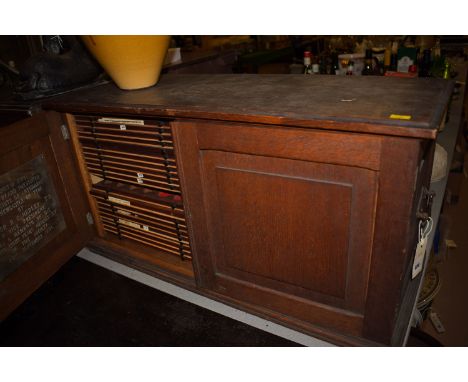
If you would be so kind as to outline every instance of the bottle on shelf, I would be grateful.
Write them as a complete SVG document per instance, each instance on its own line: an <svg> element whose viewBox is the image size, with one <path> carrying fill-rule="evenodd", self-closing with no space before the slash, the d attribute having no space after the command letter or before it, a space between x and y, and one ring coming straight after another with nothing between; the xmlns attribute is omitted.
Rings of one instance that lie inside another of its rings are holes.
<svg viewBox="0 0 468 382"><path fill-rule="evenodd" d="M393 40L391 49L390 66L390 70L393 71L397 71L398 63L398 42Z"/></svg>
<svg viewBox="0 0 468 382"><path fill-rule="evenodd" d="M324 54L319 57L319 74L327 74L329 71L328 61L327 59L328 57Z"/></svg>
<svg viewBox="0 0 468 382"><path fill-rule="evenodd" d="M432 49L432 58L434 61L438 59L441 55L440 39L438 37L434 46Z"/></svg>
<svg viewBox="0 0 468 382"><path fill-rule="evenodd" d="M443 76L444 79L450 79L450 65L448 61L446 60L445 60Z"/></svg>
<svg viewBox="0 0 468 382"><path fill-rule="evenodd" d="M315 74L320 74L320 72L319 61L318 56L312 56L312 73Z"/></svg>
<svg viewBox="0 0 468 382"><path fill-rule="evenodd" d="M398 57L396 53L392 53L391 55L390 70L393 71L397 71L398 61Z"/></svg>
<svg viewBox="0 0 468 382"><path fill-rule="evenodd" d="M354 63L351 59L348 63L346 74L347 75L353 75L354 67Z"/></svg>
<svg viewBox="0 0 468 382"><path fill-rule="evenodd" d="M384 73L389 70L390 70L391 64L391 47L387 47L385 50L384 57Z"/></svg>
<svg viewBox="0 0 468 382"><path fill-rule="evenodd" d="M420 63L419 77L428 77L430 76L431 62L431 50L429 49L424 49Z"/></svg>
<svg viewBox="0 0 468 382"><path fill-rule="evenodd" d="M430 73L432 77L434 77L443 78L445 71L445 65L446 61L441 49L440 42L440 38L437 38L435 44L432 49L431 54L431 64Z"/></svg>
<svg viewBox="0 0 468 382"><path fill-rule="evenodd" d="M304 74L309 75L307 74L312 74L312 65L311 58L312 55L310 51L304 51Z"/></svg>
<svg viewBox="0 0 468 382"><path fill-rule="evenodd" d="M340 73L339 61L338 54L337 52L333 52L332 55L331 59L332 59L331 73L329 74L334 75L339 75Z"/></svg>
<svg viewBox="0 0 468 382"><path fill-rule="evenodd" d="M370 49L366 49L365 56L364 67L361 73L363 76L366 75L373 75L374 73L372 65L373 63L372 50Z"/></svg>

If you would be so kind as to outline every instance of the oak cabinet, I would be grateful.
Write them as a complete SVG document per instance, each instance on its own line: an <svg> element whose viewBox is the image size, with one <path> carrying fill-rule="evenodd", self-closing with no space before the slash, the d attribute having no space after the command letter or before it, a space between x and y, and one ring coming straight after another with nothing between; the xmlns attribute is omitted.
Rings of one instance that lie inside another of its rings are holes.
<svg viewBox="0 0 468 382"><path fill-rule="evenodd" d="M57 144L69 158L62 188L76 194L68 209L79 203L74 222L81 241L99 253L202 294L334 343L344 345L402 345L411 314L407 307L415 300L414 283L410 273L417 237L417 226L425 207L425 191L429 185L435 137L449 100L450 84L443 81L403 81L399 79L371 78L348 79L323 76L313 80L298 76L167 76L154 88L127 93L107 85L63 97L47 106L48 128L56 138L65 130L70 136ZM33 276L37 281L28 290L32 291L59 266L44 266L48 270ZM28 294L11 291L0 297L22 301ZM40 117L35 116L21 132L36 131ZM15 125L1 131L8 141L14 140ZM412 115L409 122L388 117L396 113ZM2 144L2 158L13 154L9 144ZM352 106L346 101L352 88L358 101ZM11 277L32 279L19 268ZM62 262L75 251L69 250L61 257ZM11 303L2 316L15 307ZM90 214L94 223L90 234ZM0 285L8 285L8 277Z"/></svg>

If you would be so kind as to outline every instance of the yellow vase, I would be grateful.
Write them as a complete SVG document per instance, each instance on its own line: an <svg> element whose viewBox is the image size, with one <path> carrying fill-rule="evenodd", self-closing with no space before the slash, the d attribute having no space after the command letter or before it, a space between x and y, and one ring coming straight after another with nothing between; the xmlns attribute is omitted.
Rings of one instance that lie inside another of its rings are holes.
<svg viewBox="0 0 468 382"><path fill-rule="evenodd" d="M158 82L163 63L170 43L170 36L152 36L148 35L140 36L133 35L129 36L107 35L100 35L98 36L81 36L87 48L94 56L104 69L120 88L126 90L143 88L155 85Z"/></svg>

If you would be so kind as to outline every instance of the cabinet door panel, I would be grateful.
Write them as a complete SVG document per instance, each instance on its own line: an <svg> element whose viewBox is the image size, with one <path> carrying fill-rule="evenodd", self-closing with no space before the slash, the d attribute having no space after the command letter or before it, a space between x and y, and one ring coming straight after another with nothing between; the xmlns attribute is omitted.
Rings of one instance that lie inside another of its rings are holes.
<svg viewBox="0 0 468 382"><path fill-rule="evenodd" d="M207 189L209 209L217 223L213 224L215 231L213 239L217 247L215 262L217 273L227 273L236 271L239 275L246 272L256 275L259 281L262 277L303 289L303 294L307 295L307 290L340 299L345 299L349 235L349 226L352 192L352 187L348 184L326 183L322 180L302 178L276 172L261 172L253 169L217 167L210 168L215 178L207 182L214 187Z"/></svg>
<svg viewBox="0 0 468 382"><path fill-rule="evenodd" d="M93 231L86 218L87 206L84 193L78 180L75 162L71 154L69 141L65 140L60 129L62 121L59 113L43 113L0 129L0 297L0 320L5 317L46 280L67 260L79 250L91 236Z"/></svg>
<svg viewBox="0 0 468 382"><path fill-rule="evenodd" d="M202 151L202 159L205 202L208 219L213 266L213 271L217 277L246 282L271 289L274 294L279 292L359 313L363 312L365 299L369 262L376 181L376 173L368 170L332 165L213 151Z"/></svg>
<svg viewBox="0 0 468 382"><path fill-rule="evenodd" d="M241 144L230 144L236 151L227 151L223 131L233 134L234 127L218 128L215 135L204 139L203 148L188 145L201 142L195 138L200 132L198 128L193 130L185 126L176 131L181 145L179 154L186 185L185 200L192 219L193 240L195 245L200 285L215 292L267 310L327 328L332 328L348 334L361 335L365 310L370 266L379 172L370 169L339 164L287 158L278 141L273 136L282 129L268 129L268 142L276 142L274 148L256 135L259 151L270 155L253 155L251 143L244 153ZM317 132L300 133L312 142ZM248 131L244 131L243 141L248 141ZM316 152L313 158L320 159L320 153Z"/></svg>

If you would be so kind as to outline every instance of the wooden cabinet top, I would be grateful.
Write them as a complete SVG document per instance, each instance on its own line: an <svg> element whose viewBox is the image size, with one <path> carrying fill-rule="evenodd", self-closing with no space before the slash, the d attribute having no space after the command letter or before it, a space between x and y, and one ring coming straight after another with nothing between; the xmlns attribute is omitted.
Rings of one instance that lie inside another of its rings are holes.
<svg viewBox="0 0 468 382"><path fill-rule="evenodd" d="M81 113L111 113L192 118L280 125L308 128L317 128L434 139L449 101L453 83L447 80L427 78L408 79L370 76L347 76L263 75L237 74L221 75L162 75L158 85L145 89L130 91L119 90L113 83L75 92L46 103L45 107L59 111Z"/></svg>

